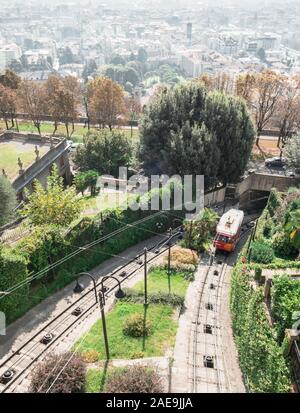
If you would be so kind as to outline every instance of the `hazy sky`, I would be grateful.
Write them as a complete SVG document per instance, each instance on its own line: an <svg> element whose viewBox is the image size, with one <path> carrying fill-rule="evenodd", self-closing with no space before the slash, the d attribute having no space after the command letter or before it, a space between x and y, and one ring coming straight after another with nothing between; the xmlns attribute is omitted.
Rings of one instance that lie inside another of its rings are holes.
<svg viewBox="0 0 300 413"><path fill-rule="evenodd" d="M105 4L109 7L117 7L121 5L125 5L135 7L153 7L153 6L165 8L181 8L190 6L194 8L197 3L209 4L212 7L216 6L217 7L222 5L226 6L230 5L239 6L239 8L261 8L268 5L281 5L285 6L289 3L300 3L300 0L233 0L204 0L200 1L190 0L121 0L65 0L13 0L9 2L6 0L0 0L0 4L5 7L9 7L16 3L20 5L27 5L31 4L38 5L45 5L49 6L57 4L71 3L76 4L86 4L90 2L94 4Z"/></svg>

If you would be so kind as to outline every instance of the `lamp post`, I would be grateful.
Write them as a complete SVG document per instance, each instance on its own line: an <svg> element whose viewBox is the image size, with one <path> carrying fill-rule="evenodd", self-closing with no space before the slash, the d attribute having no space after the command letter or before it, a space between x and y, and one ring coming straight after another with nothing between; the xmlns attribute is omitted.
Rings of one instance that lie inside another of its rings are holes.
<svg viewBox="0 0 300 413"><path fill-rule="evenodd" d="M73 291L76 293L81 293L85 287L79 282L79 278L83 276L88 276L92 280L96 303L99 303L99 307L101 316L103 333L104 340L105 346L106 358L108 361L110 356L109 351L109 347L107 331L105 313L104 309L105 305L104 284L103 286L104 281L108 279L108 278L112 278L117 281L118 285L118 289L115 294L115 297L119 299L125 297L125 293L121 288L121 284L119 280L113 276L107 276L103 277L100 284L101 286L99 294L99 298L98 300L97 285L95 277L90 274L91 273L83 272L77 275L76 281L76 285Z"/></svg>
<svg viewBox="0 0 300 413"><path fill-rule="evenodd" d="M168 276L170 275L170 271L171 257L171 241L170 243L172 236L172 229L171 227L168 231L169 238L168 247Z"/></svg>
<svg viewBox="0 0 300 413"><path fill-rule="evenodd" d="M145 246L144 251L144 304L146 305L148 304L147 287L147 249Z"/></svg>

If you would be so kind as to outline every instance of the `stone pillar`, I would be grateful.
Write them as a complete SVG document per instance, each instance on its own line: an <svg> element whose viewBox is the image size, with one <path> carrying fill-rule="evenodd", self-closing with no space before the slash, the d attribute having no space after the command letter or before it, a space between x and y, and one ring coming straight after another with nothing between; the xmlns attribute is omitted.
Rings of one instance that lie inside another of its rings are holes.
<svg viewBox="0 0 300 413"><path fill-rule="evenodd" d="M272 282L272 278L267 278L265 282L264 291L264 297L266 300L269 299L270 295L270 293Z"/></svg>
<svg viewBox="0 0 300 413"><path fill-rule="evenodd" d="M38 161L40 159L39 152L37 145L35 145L35 147L36 161Z"/></svg>
<svg viewBox="0 0 300 413"><path fill-rule="evenodd" d="M19 175L22 175L24 172L23 168L23 164L19 156L18 161L19 171Z"/></svg>

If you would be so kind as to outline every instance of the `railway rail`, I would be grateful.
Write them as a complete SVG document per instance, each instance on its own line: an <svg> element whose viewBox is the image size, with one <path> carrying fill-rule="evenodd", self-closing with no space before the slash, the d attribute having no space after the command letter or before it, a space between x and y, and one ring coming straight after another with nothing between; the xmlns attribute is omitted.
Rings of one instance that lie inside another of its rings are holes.
<svg viewBox="0 0 300 413"><path fill-rule="evenodd" d="M190 359L191 392L196 393L227 393L232 391L229 377L227 373L226 357L224 355L224 346L222 338L222 331L223 327L220 323L221 302L225 276L229 258L227 254L212 252L210 255L208 264L205 270L198 297L193 325ZM242 226L243 231L240 240L252 228L253 224L249 222Z"/></svg>
<svg viewBox="0 0 300 413"><path fill-rule="evenodd" d="M55 317L47 323L3 361L0 364L0 393L4 393L16 387L22 379L26 377L34 363L46 353L76 325L85 318L89 317L93 311L97 310L97 304L94 293L94 289L90 288ZM116 277L121 284L142 269L144 265L144 250L143 250L125 264L121 266L107 275ZM147 254L147 263L152 263L159 257L169 249L169 245L175 245L177 238L182 234L177 230L181 227L177 227L174 231L171 242L168 234L165 239L149 248ZM104 291L106 299L110 297L114 289L119 286L115 279L108 279L103 284ZM96 286L99 292L101 285L101 276L97 282Z"/></svg>

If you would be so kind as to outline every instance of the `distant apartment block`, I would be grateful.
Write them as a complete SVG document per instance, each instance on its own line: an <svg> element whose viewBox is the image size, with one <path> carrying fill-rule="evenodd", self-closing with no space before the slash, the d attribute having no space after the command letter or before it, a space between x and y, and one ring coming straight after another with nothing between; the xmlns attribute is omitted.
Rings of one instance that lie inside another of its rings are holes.
<svg viewBox="0 0 300 413"><path fill-rule="evenodd" d="M1 47L0 50L0 69L1 71L8 67L8 66L12 60L21 58L22 52L19 46L13 43L13 44L6 45Z"/></svg>

